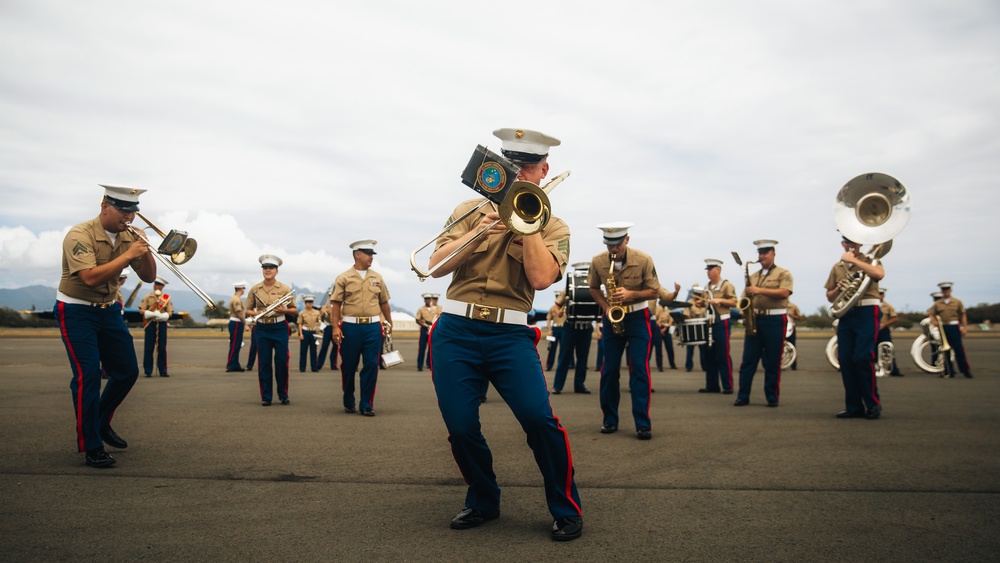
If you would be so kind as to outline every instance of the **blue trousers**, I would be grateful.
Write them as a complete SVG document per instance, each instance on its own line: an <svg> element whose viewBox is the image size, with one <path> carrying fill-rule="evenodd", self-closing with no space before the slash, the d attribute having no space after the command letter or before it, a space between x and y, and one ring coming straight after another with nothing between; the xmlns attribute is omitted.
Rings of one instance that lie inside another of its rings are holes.
<svg viewBox="0 0 1000 563"><path fill-rule="evenodd" d="M875 366L878 328L880 316L880 306L857 306L850 310L840 318L837 329L838 347L838 356L845 393L845 411L861 412L874 408L880 404L880 400L876 382Z"/></svg>
<svg viewBox="0 0 1000 563"><path fill-rule="evenodd" d="M234 370L242 370L240 363L239 356L243 341L244 323L237 321L230 320L228 325L229 335L229 350L227 360L226 369L231 371Z"/></svg>
<svg viewBox="0 0 1000 563"><path fill-rule="evenodd" d="M556 364L557 353L562 339L564 328L560 326L558 327L554 326L552 329L552 335L555 340L553 341L548 341L546 362L545 367L546 371L551 370L554 364Z"/></svg>
<svg viewBox="0 0 1000 563"><path fill-rule="evenodd" d="M787 319L787 315L760 315L756 317L757 323L757 336L745 336L743 357L739 373L739 389L737 397L741 399L749 399L753 380L759 362L763 366L765 373L764 391L766 400L770 403L778 403L780 393L780 373Z"/></svg>
<svg viewBox="0 0 1000 563"><path fill-rule="evenodd" d="M627 355L629 374L629 385L632 403L632 412L636 430L651 429L651 423L649 414L651 395L648 360L651 339L648 308L626 314L622 323L624 327L624 335L616 335L609 320L605 317L603 321L602 334L605 351L604 363L601 371L600 394L600 402L603 415L603 424L617 427L619 423L620 381L620 366L623 353Z"/></svg>
<svg viewBox="0 0 1000 563"><path fill-rule="evenodd" d="M355 374L361 364L360 381L360 409L372 409L379 370L379 361L382 349L382 323L359 324L342 322L343 341L340 346L343 401L345 407L354 408L356 404L355 389Z"/></svg>
<svg viewBox="0 0 1000 563"><path fill-rule="evenodd" d="M315 336L315 331L303 329L302 331L303 337L300 341L300 346L299 371L304 372L306 368L306 360L308 356L310 370L314 372L319 370L317 362L317 346Z"/></svg>
<svg viewBox="0 0 1000 563"><path fill-rule="evenodd" d="M288 399L289 369L290 356L288 347L289 329L287 321L277 323L269 324L257 324L256 329L256 342L258 350L258 371L260 392L262 401L271 401L273 397L272 383L276 384L279 399Z"/></svg>
<svg viewBox="0 0 1000 563"><path fill-rule="evenodd" d="M945 324L943 327L944 332L949 344L952 348L952 353L946 356L946 360L948 364L948 373L954 375L954 368L951 364L951 358L953 354L960 370L960 372L968 376L972 372L966 356L959 325L949 325Z"/></svg>
<svg viewBox="0 0 1000 563"><path fill-rule="evenodd" d="M655 319L650 316L650 328L651 342L650 359L652 359L655 351L655 362L658 369L662 371L663 365L663 339Z"/></svg>
<svg viewBox="0 0 1000 563"><path fill-rule="evenodd" d="M500 490L493 468L492 454L481 429L479 410L484 385L490 381L511 410L523 429L543 478L547 506L553 518L582 515L581 505L574 477L574 470L568 435L552 411L547 385L536 346L541 334L537 328L480 321L443 313L439 318L431 335L434 363L432 376L440 410L448 432L453 455L468 486L465 507L489 511L500 507Z"/></svg>
<svg viewBox="0 0 1000 563"><path fill-rule="evenodd" d="M336 359L339 349L338 344L333 342L332 336L333 332L333 326L329 325L324 328L320 349L318 353L318 360L317 369L322 369L326 359L328 349L331 369L337 369L337 363Z"/></svg>
<svg viewBox="0 0 1000 563"><path fill-rule="evenodd" d="M731 353L730 348L730 318L714 322L711 327L713 343L711 347L707 347L704 356L704 361L706 373L706 388L710 391L720 391L720 381L722 390L732 390L733 386Z"/></svg>
<svg viewBox="0 0 1000 563"><path fill-rule="evenodd" d="M252 370L257 360L256 323L250 328L250 338L249 336L250 344L248 353L247 370Z"/></svg>
<svg viewBox="0 0 1000 563"><path fill-rule="evenodd" d="M77 448L81 452L104 447L100 432L102 425L110 424L116 409L125 399L137 379L139 370L132 338L122 316L120 303L103 309L84 305L57 302L54 309L73 375L70 385L76 418ZM101 388L102 372L107 374L108 380L102 393Z"/></svg>
<svg viewBox="0 0 1000 563"><path fill-rule="evenodd" d="M167 374L167 322L150 322L145 328L143 364L143 370L146 375L151 375L153 371L153 363L154 347L156 351L156 367L159 374Z"/></svg>
<svg viewBox="0 0 1000 563"><path fill-rule="evenodd" d="M430 366L430 355L426 353L428 341L429 331L428 327L421 326L420 328L418 348L417 365L418 370L422 369ZM425 360L425 354L426 356L426 363Z"/></svg>
<svg viewBox="0 0 1000 563"><path fill-rule="evenodd" d="M579 391L585 389L585 384L589 354L593 332L592 322L585 322L579 326L586 328L576 328L576 324L572 321L567 321L562 328L562 337L560 354L557 362L553 385L553 389L562 390L567 377L570 365L573 361L574 353L576 358L575 365L574 390Z"/></svg>

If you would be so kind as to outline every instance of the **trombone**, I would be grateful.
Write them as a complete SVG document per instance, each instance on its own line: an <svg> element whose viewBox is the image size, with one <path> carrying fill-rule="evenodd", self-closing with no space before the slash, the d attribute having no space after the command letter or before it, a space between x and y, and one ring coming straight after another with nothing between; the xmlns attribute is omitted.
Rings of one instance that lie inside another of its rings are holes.
<svg viewBox="0 0 1000 563"><path fill-rule="evenodd" d="M441 232L411 252L410 257L411 268L422 283L441 267L489 232L498 223L503 222L511 232L521 235L535 234L545 227L551 216L551 208L548 195L555 187L569 176L572 171L566 171L552 179L542 187L528 181L515 181L497 208L500 218L483 227L470 239L449 254L439 262L426 271L421 270L416 262L416 255L439 239L468 217L493 201L486 199L444 227Z"/></svg>
<svg viewBox="0 0 1000 563"><path fill-rule="evenodd" d="M200 288L184 274L178 266L190 260L196 251L197 243L193 238L189 238L184 231L171 230L169 233L165 233L148 219L137 211L135 215L141 219L163 239L159 247L153 252L153 256L194 292L197 296L214 309L218 309L218 305L213 301L211 297ZM133 226L131 222L126 222L126 229L135 236L142 238L148 245L152 246L144 231ZM170 256L169 260L166 256Z"/></svg>

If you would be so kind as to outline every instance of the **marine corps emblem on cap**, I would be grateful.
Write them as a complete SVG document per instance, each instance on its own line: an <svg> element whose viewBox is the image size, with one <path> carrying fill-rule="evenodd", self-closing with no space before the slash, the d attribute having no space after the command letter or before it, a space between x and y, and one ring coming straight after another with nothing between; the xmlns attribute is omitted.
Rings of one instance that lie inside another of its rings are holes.
<svg viewBox="0 0 1000 563"><path fill-rule="evenodd" d="M479 167L477 174L478 183L484 190L490 193L496 193L505 188L507 179L506 172L502 166L496 162L491 161L487 161Z"/></svg>
<svg viewBox="0 0 1000 563"><path fill-rule="evenodd" d="M524 133L525 134L523 130L516 130L515 133L515 137L516 139L520 139L524 137Z"/></svg>

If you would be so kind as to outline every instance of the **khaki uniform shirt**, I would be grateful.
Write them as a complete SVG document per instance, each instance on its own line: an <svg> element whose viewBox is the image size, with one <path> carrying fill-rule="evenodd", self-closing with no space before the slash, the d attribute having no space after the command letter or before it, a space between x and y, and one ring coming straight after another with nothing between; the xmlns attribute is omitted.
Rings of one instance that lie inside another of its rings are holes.
<svg viewBox="0 0 1000 563"><path fill-rule="evenodd" d="M797 321L805 319L799 308L795 303L789 302L787 309L787 313L789 317L792 321Z"/></svg>
<svg viewBox="0 0 1000 563"><path fill-rule="evenodd" d="M566 320L566 307L560 307L553 305L549 310L547 316L547 322L551 324L554 327L562 327Z"/></svg>
<svg viewBox="0 0 1000 563"><path fill-rule="evenodd" d="M623 287L629 290L660 289L654 263L652 259L647 253L628 247L622 269L614 271L614 276L617 287ZM603 252L592 259L588 277L589 288L599 289L606 279L611 265L610 253ZM621 305L630 305L637 302L633 301L624 303Z"/></svg>
<svg viewBox="0 0 1000 563"><path fill-rule="evenodd" d="M165 293L161 296L158 296L153 293L149 293L141 300L139 307L140 311L151 311L171 314L174 312L174 308L172 300L168 298L165 303L160 297L169 297ZM163 321L154 321L150 318L148 322L165 322Z"/></svg>
<svg viewBox="0 0 1000 563"><path fill-rule="evenodd" d="M240 319L240 321L245 321L245 308L242 299L239 295L235 295L230 299L228 310L230 317L234 317Z"/></svg>
<svg viewBox="0 0 1000 563"><path fill-rule="evenodd" d="M320 320L323 322L329 323L331 319L332 309L332 305L330 301L329 301L319 308L320 314Z"/></svg>
<svg viewBox="0 0 1000 563"><path fill-rule="evenodd" d="M697 318L702 318L706 316L707 308L702 306L693 305L690 307L685 307L684 310L683 316L688 319Z"/></svg>
<svg viewBox="0 0 1000 563"><path fill-rule="evenodd" d="M936 301L928 312L929 316L939 315L942 323L947 324L954 322L961 322L962 316L966 311L963 304L959 299L953 298L945 299L943 298Z"/></svg>
<svg viewBox="0 0 1000 563"><path fill-rule="evenodd" d="M738 301L736 291L734 285L726 279L721 279L718 285L708 284L708 288L711 292L714 299L730 299ZM713 305L717 318L723 315L730 314L731 308L726 306Z"/></svg>
<svg viewBox="0 0 1000 563"><path fill-rule="evenodd" d="M321 314L320 310L315 307L311 309L304 307L298 314L298 323L303 330L316 331L319 329Z"/></svg>
<svg viewBox="0 0 1000 563"><path fill-rule="evenodd" d="M439 314L438 308L431 306L423 306L417 312L416 319L419 325L428 327L432 324ZM421 320L424 324L421 325Z"/></svg>
<svg viewBox="0 0 1000 563"><path fill-rule="evenodd" d="M107 303L115 300L119 289L117 276L97 288L90 288L79 279L78 272L108 263L125 253L135 239L130 232L117 233L116 244L112 245L99 217L72 227L64 238L62 252L62 273L58 290L68 296L94 303ZM139 258L128 264L134 269L140 266L143 259Z"/></svg>
<svg viewBox="0 0 1000 563"><path fill-rule="evenodd" d="M352 267L337 277L334 283L334 291L330 300L341 303L341 312L342 316L361 317L379 317L381 313L380 305L389 302L390 296L388 289L381 275L370 268L363 279L356 269Z"/></svg>
<svg viewBox="0 0 1000 563"><path fill-rule="evenodd" d="M469 258L453 272L451 282L447 291L447 298L458 301L525 312L532 310L535 291L528 282L523 263L523 237L512 233L501 236L484 236ZM558 265L559 273L553 284L563 278L570 250L570 229L563 220L553 216L541 233L545 245ZM468 232L478 230L482 218L491 207L485 206L483 210L473 213L449 232L438 238L436 249L461 237ZM456 207L449 222L477 205L482 200L469 200Z"/></svg>
<svg viewBox="0 0 1000 563"><path fill-rule="evenodd" d="M773 265L765 276L762 273L762 269L750 275L750 281L751 285L772 289L786 289L791 293L793 290L793 279L791 273L786 269ZM787 308L788 304L788 298L775 298L762 295L758 295L753 298L753 305L755 309L778 309ZM745 288L741 297L747 297Z"/></svg>
<svg viewBox="0 0 1000 563"><path fill-rule="evenodd" d="M832 268L826 284L823 286L828 290L833 289L842 279L861 271L852 264L849 265L842 262L838 262ZM880 295L878 291L878 281L872 280L864 293L859 299L859 301L865 299L880 299ZM871 260L865 255L858 257L864 262L870 264Z"/></svg>
<svg viewBox="0 0 1000 563"><path fill-rule="evenodd" d="M291 291L290 287L276 280L269 289L262 281L252 286L247 294L245 306L247 310L254 310L259 314L270 305ZM284 320L284 314L273 311L266 316L261 318L276 318L280 320ZM292 306L295 302L285 305L288 307Z"/></svg>

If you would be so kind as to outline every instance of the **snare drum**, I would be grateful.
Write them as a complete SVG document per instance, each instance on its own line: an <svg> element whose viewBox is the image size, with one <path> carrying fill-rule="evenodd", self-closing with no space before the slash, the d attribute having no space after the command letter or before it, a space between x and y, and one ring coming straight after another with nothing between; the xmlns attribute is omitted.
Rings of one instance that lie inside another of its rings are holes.
<svg viewBox="0 0 1000 563"><path fill-rule="evenodd" d="M680 339L682 344L686 346L704 345L708 343L709 318L704 318L686 319L680 326L681 332Z"/></svg>
<svg viewBox="0 0 1000 563"><path fill-rule="evenodd" d="M567 275L567 290L568 301L566 315L568 322L581 321L592 321L600 318L600 310L599 306L590 293L588 280L589 268L584 269L578 268Z"/></svg>

